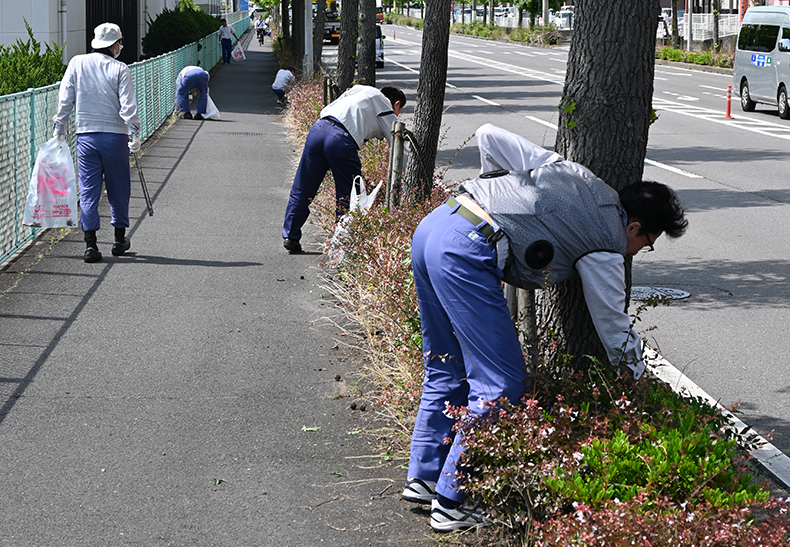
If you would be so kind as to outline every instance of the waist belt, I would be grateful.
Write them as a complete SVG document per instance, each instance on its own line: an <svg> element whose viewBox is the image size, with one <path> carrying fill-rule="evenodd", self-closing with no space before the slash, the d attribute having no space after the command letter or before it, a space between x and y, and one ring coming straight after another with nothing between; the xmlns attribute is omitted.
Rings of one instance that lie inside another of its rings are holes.
<svg viewBox="0 0 790 547"><path fill-rule="evenodd" d="M479 217L459 202L453 196L449 196L445 203L452 209L474 225L477 226L484 222L484 225L478 228L486 237L488 242L492 244L496 243L504 235L500 230L495 232L491 226L483 219Z"/></svg>
<svg viewBox="0 0 790 547"><path fill-rule="evenodd" d="M345 127L340 121L333 117L329 116L323 118L321 119L327 121L340 128L347 132L349 131L345 128Z"/></svg>

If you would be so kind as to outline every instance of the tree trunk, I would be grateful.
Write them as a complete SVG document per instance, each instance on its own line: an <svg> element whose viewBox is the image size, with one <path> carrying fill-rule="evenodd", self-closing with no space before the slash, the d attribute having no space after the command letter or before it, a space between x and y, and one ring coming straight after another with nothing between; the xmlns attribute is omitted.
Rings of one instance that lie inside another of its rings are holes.
<svg viewBox="0 0 790 547"><path fill-rule="evenodd" d="M291 39L290 36L290 21L288 13L289 5L289 0L281 0L281 11L282 15L281 20L281 27L282 37L286 45L290 44Z"/></svg>
<svg viewBox="0 0 790 547"><path fill-rule="evenodd" d="M721 0L712 0L712 7L713 29L713 38L714 52L718 53L721 49L721 43L719 33L719 16L721 9Z"/></svg>
<svg viewBox="0 0 790 547"><path fill-rule="evenodd" d="M375 87L376 83L375 48L375 32L376 0L359 0L359 35L358 58L358 76L361 83L367 85Z"/></svg>
<svg viewBox="0 0 790 547"><path fill-rule="evenodd" d="M618 10L611 10L610 0L589 0L575 4L576 27L572 38L560 111L555 150L562 156L585 166L617 191L630 183L641 180L651 118L653 87L656 19L660 13L659 0L636 0L620 3ZM539 323L556 334L560 346L576 358L576 366L583 366L579 359L588 354L606 360L606 354L595 331L584 300L580 280L573 280L540 292L538 305ZM630 268L625 274L630 281Z"/></svg>
<svg viewBox="0 0 790 547"><path fill-rule="evenodd" d="M678 30L677 5L677 0L673 0L672 5L672 47L676 49L680 49L680 40Z"/></svg>
<svg viewBox="0 0 790 547"><path fill-rule="evenodd" d="M449 30L452 0L434 0L427 3L424 22L420 70L414 114L415 123L413 132L416 143L409 156L404 179L404 197L418 203L430 196L433 185L433 175L442 118L448 61Z"/></svg>
<svg viewBox="0 0 790 547"><path fill-rule="evenodd" d="M324 37L324 28L326 20L326 14L327 0L317 0L317 7L315 20L313 30L313 56L314 61L313 66L313 75L319 75L321 71L321 62Z"/></svg>
<svg viewBox="0 0 790 547"><path fill-rule="evenodd" d="M340 20L341 21L340 38L338 49L337 72L337 84L339 93L343 92L352 86L355 72L355 62L357 53L356 48L358 33L358 2L355 0L351 0L343 4Z"/></svg>
<svg viewBox="0 0 790 547"><path fill-rule="evenodd" d="M291 47L294 59L300 68L304 66L304 14L304 2L307 0L291 0L292 22L292 34Z"/></svg>

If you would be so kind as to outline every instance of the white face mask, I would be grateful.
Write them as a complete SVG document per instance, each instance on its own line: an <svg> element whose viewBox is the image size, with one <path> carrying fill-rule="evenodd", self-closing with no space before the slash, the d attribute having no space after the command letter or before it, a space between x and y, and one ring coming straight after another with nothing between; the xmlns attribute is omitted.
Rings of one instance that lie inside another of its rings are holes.
<svg viewBox="0 0 790 547"><path fill-rule="evenodd" d="M122 44L118 44L118 48L117 52L113 54L113 56L116 60L118 58L123 48L123 46Z"/></svg>

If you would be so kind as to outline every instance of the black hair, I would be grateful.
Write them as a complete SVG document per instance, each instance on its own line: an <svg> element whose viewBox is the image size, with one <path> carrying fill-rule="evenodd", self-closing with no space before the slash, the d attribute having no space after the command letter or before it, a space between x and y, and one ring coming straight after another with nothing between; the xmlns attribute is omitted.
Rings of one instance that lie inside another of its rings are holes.
<svg viewBox="0 0 790 547"><path fill-rule="evenodd" d="M641 223L643 233L664 233L671 238L681 237L686 231L688 224L683 208L676 194L669 186L653 181L641 181L628 185L618 192L620 201L628 216L629 221L636 220Z"/></svg>
<svg viewBox="0 0 790 547"><path fill-rule="evenodd" d="M398 100L402 109L406 104L406 98L404 93L399 89L395 87L387 86L380 89L380 92L388 98L393 106Z"/></svg>
<svg viewBox="0 0 790 547"><path fill-rule="evenodd" d="M295 67L291 65L292 66L288 66L286 70L287 70L293 73L294 74L296 74L296 69Z"/></svg>

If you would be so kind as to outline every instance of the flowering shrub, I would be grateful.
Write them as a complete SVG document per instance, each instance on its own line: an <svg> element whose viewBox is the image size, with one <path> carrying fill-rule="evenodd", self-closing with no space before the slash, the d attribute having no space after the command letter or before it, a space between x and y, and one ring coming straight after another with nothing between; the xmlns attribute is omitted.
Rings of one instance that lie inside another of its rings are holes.
<svg viewBox="0 0 790 547"><path fill-rule="evenodd" d="M457 427L464 435L467 446L462 469L468 470L461 481L466 492L482 500L495 516L523 538L539 523L561 521L580 507L599 518L609 518L613 507L639 522L653 522L658 526L683 508L707 520L709 514L730 511L749 517L749 506L766 502L769 493L751 481L745 454L737 446L721 413L701 401L683 399L661 383L647 378L639 382L616 378L596 368L557 378L545 374L538 378L538 392L527 396L518 407L503 401L491 405L486 419L472 420L466 408L449 408L447 413L459 419ZM646 545L686 545L671 543L642 543ZM650 516L629 515L633 510Z"/></svg>

